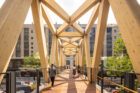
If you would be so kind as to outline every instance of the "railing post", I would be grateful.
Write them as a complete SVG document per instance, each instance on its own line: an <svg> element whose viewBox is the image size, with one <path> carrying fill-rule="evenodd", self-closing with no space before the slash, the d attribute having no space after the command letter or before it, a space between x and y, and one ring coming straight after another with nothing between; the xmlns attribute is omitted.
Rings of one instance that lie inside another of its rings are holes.
<svg viewBox="0 0 140 93"><path fill-rule="evenodd" d="M104 66L103 61L101 61L101 79L102 77L101 82L101 93L103 93L104 82L103 78L104 78L103 74L104 76L104 70L103 72Z"/></svg>
<svg viewBox="0 0 140 93"><path fill-rule="evenodd" d="M10 73L11 81L11 93L16 93L16 73L14 71Z"/></svg>
<svg viewBox="0 0 140 93"><path fill-rule="evenodd" d="M10 77L10 73L6 73L6 93L10 93L11 91L10 92L11 88L10 86L11 84Z"/></svg>
<svg viewBox="0 0 140 93"><path fill-rule="evenodd" d="M90 73L91 77L90 75L91 81L90 82L92 85L92 67L89 69L91 70Z"/></svg>
<svg viewBox="0 0 140 93"><path fill-rule="evenodd" d="M135 82L135 74L131 73L127 73L126 71L124 78L125 76L124 81L124 86L130 89L134 90ZM126 93L127 93L127 92L126 91Z"/></svg>
<svg viewBox="0 0 140 93"><path fill-rule="evenodd" d="M39 93L40 80L39 69L36 70L37 74L37 93Z"/></svg>

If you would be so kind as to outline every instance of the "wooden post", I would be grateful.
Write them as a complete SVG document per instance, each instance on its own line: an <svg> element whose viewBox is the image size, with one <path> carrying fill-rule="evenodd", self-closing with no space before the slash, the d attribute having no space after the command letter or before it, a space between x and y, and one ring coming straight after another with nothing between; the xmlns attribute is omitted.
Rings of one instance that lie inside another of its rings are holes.
<svg viewBox="0 0 140 93"><path fill-rule="evenodd" d="M121 33L123 39L128 53L134 69L135 73L140 73L140 67L139 69L140 61L140 55L139 57L140 53L140 10L139 12L140 7L137 1L135 0L122 0L124 1L118 0L119 1L115 0L109 0L109 2L111 6L113 11ZM139 84L140 82L140 77L138 74L137 78L138 76Z"/></svg>
<svg viewBox="0 0 140 93"><path fill-rule="evenodd" d="M52 40L51 51L50 60L50 64L54 64L55 58L55 53L56 49L55 51L56 47L56 35L53 35Z"/></svg>
<svg viewBox="0 0 140 93"><path fill-rule="evenodd" d="M0 72L5 73L7 69L12 55L17 42L19 36L21 31L22 31L22 27L25 19L28 12L29 6L30 8L31 2L33 0L6 0L3 6L1 7L0 12ZM1 83L3 76L4 75L0 75L0 83Z"/></svg>
<svg viewBox="0 0 140 93"><path fill-rule="evenodd" d="M84 38L84 43L85 51L86 61L87 73L89 81L90 79L90 73L91 75L90 70L91 65L90 54L89 43L89 39L88 35L85 35Z"/></svg>
<svg viewBox="0 0 140 93"><path fill-rule="evenodd" d="M37 39L37 43L38 45L40 58L42 69L42 71L44 78L45 81L48 82L48 68L47 70L48 64L48 55L46 46L46 42L44 30L43 20L42 15L41 6L41 2L38 1L40 0L33 0L31 5L32 9L33 19L34 21L35 31Z"/></svg>
<svg viewBox="0 0 140 93"><path fill-rule="evenodd" d="M104 35L106 30L107 19L108 17L109 5L108 0L102 0L102 1L100 5L99 12L98 23L96 31L95 39L95 43L93 57L92 63L94 64L92 64L93 70L93 75L95 75L91 77L93 77L93 82L96 82L97 75L98 73L98 69L100 62L100 58L102 50L103 43L104 39Z"/></svg>

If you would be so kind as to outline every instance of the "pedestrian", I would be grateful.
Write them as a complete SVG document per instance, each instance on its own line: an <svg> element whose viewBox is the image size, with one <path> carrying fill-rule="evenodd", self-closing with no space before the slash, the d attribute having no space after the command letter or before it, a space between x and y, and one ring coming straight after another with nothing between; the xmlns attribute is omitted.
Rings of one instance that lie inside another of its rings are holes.
<svg viewBox="0 0 140 93"><path fill-rule="evenodd" d="M73 79L75 77L76 73L76 68L74 64L73 69Z"/></svg>
<svg viewBox="0 0 140 93"><path fill-rule="evenodd" d="M78 71L78 76L80 76L81 70L80 71L80 66L78 64L77 73Z"/></svg>
<svg viewBox="0 0 140 93"><path fill-rule="evenodd" d="M52 88L54 86L54 82L56 74L56 69L53 64L51 64L51 68L49 69L49 73L51 80L52 84Z"/></svg>

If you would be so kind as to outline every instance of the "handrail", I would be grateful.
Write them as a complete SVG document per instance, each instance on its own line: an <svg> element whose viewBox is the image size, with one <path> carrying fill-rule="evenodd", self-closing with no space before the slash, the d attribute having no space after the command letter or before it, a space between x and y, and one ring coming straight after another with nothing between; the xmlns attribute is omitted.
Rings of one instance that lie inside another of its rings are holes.
<svg viewBox="0 0 140 93"><path fill-rule="evenodd" d="M103 78L98 76L99 79L104 80L117 86L124 89L129 92L135 93L139 93L135 91L126 87L125 87L114 82Z"/></svg>

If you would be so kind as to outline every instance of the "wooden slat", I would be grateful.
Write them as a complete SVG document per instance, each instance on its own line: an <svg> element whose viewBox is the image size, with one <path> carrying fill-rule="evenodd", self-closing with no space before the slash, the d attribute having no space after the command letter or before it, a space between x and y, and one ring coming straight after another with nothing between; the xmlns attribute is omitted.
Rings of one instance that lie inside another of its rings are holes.
<svg viewBox="0 0 140 93"><path fill-rule="evenodd" d="M94 68L93 75L94 73L93 81L96 82L97 75L98 71L98 67L99 67L100 60L102 49L104 38L104 33L105 35L107 21L109 8L109 4L107 0L102 0L101 4L100 5L99 12L98 23L96 31L95 43L93 57L92 61L93 65L91 66Z"/></svg>
<svg viewBox="0 0 140 93"><path fill-rule="evenodd" d="M79 34L81 33L75 32L64 32L60 34L59 33L58 37L82 37L84 35Z"/></svg>
<svg viewBox="0 0 140 93"><path fill-rule="evenodd" d="M65 10L58 5L55 1L56 0L42 0L43 4L44 4L55 13L61 18L65 21L68 22L69 22L69 16L65 11Z"/></svg>
<svg viewBox="0 0 140 93"><path fill-rule="evenodd" d="M100 4L99 3L97 4L96 5L91 15L85 30L85 34L87 34L91 31L91 27L92 28L94 23L96 20L98 16L99 6Z"/></svg>
<svg viewBox="0 0 140 93"><path fill-rule="evenodd" d="M37 42L39 50L40 59L42 68L46 68L46 69L42 69L43 75L46 82L48 81L48 72L47 74L48 71L47 70L48 65L47 67L48 63L48 56L47 58L48 55L46 46L46 42L44 30L43 19L42 17L41 4L38 0L32 0L32 4L31 5L33 17L35 29L36 36L37 38Z"/></svg>
<svg viewBox="0 0 140 93"><path fill-rule="evenodd" d="M28 10L31 4L31 0L6 0L3 6L1 7L0 12L0 72L6 72L7 69L12 55L17 42L19 36L21 31L22 31L22 27L25 19L28 12ZM0 75L0 84L1 82L1 81L3 77L3 75ZM17 18L18 16L18 20Z"/></svg>
<svg viewBox="0 0 140 93"><path fill-rule="evenodd" d="M81 17L81 16L87 12L88 12L88 10L92 8L92 7L98 3L98 0L87 0L74 12L70 18L71 19L71 23L75 22L75 21Z"/></svg>
<svg viewBox="0 0 140 93"><path fill-rule="evenodd" d="M139 12L140 7L136 0L109 0L109 2L111 5L113 11L121 33L123 39L128 53L133 66L134 70L136 73L140 73L140 67L139 69L140 61L140 56L139 58L140 52L140 39L139 41L140 37L140 10ZM140 75L138 78L140 84Z"/></svg>
<svg viewBox="0 0 140 93"><path fill-rule="evenodd" d="M44 9L42 5L42 14L47 24L53 35L57 34L56 33L55 27L54 26L52 22L49 14L47 10L46 13Z"/></svg>

